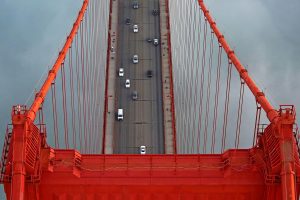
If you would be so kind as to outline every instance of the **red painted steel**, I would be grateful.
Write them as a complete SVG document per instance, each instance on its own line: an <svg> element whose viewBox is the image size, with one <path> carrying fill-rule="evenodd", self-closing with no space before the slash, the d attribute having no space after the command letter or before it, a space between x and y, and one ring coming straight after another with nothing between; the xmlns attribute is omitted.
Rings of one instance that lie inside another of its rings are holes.
<svg viewBox="0 0 300 200"><path fill-rule="evenodd" d="M295 123L295 112L294 108L290 109L288 108L283 110L280 109L280 118L276 125L277 131L278 129L277 136L279 139L280 148L281 166L281 181L282 199L291 200L296 200L296 171L295 166L298 162L299 165L299 155L295 146L296 142L293 133L293 126ZM297 157L293 156L297 154Z"/></svg>
<svg viewBox="0 0 300 200"><path fill-rule="evenodd" d="M27 114L27 118L32 122L34 121L36 114L36 113L39 109L45 98L49 89L50 89L52 83L55 79L57 73L61 67L62 63L63 63L67 53L68 52L74 38L77 33L78 29L83 18L88 5L89 0L84 0L83 6L82 7L75 22L71 31L64 45L64 46L60 52L58 57L55 63L52 68L49 72L48 76L35 99L30 109Z"/></svg>
<svg viewBox="0 0 300 200"><path fill-rule="evenodd" d="M263 150L263 154L259 155L260 159L264 160L264 168L265 178L266 182L271 183L277 183L282 188L277 188L280 192L281 199L286 200L295 200L299 198L299 183L300 165L298 148L296 145L296 141L293 132L293 126L295 122L295 111L292 105L284 108L281 106L279 113L279 117L276 123L272 123L265 129L263 134L259 137L259 146L261 146Z"/></svg>
<svg viewBox="0 0 300 200"><path fill-rule="evenodd" d="M12 137L10 147L8 149L5 168L2 168L1 173L6 172L0 175L6 178L0 181L8 182L8 186L6 186L6 191L9 186L9 194L11 194L11 199L16 200L23 199L26 194L26 181L30 180L35 181L38 176L39 172L39 162L41 146L41 142L43 139L38 128L27 120L26 115L27 110L25 106L18 105L13 107L12 112L12 123L13 127L12 132Z"/></svg>
<svg viewBox="0 0 300 200"><path fill-rule="evenodd" d="M180 199L184 200L197 199L240 199L295 200L299 198L300 182L300 162L293 129L296 115L294 106L282 106L276 112L249 76L217 28L202 0L198 1L206 17L224 49L240 74L266 113L271 123L264 131L258 135L258 143L254 148L246 150L228 150L224 154L204 155L82 155L74 150L55 150L49 147L43 142L45 134L33 124L37 110L39 109L53 80L62 63L75 35L88 4L88 0L85 0L77 19L63 49L29 111L27 111L25 106L14 106L12 113L12 137L9 148L5 148L5 165L1 170L1 181L4 185L7 199L17 200L38 199L143 199Z"/></svg>
<svg viewBox="0 0 300 200"><path fill-rule="evenodd" d="M241 150L229 150L222 154L184 155L82 155L78 152L74 150L64 150L54 149L49 148L41 148L40 161L41 174L39 176L38 182L28 179L28 175L25 176L27 181L24 185L24 199L78 199L166 199L170 200L181 199L189 200L196 199L243 199L247 200L254 199L280 200L285 188L280 188L280 170L273 173L270 169L268 159L272 159L272 152L269 155L263 148L259 147ZM11 184L8 180L5 184L5 189L8 200L13 195ZM294 165L298 175L300 170L298 154L296 155L297 161ZM274 130L271 124L266 131L270 132L263 135L271 135ZM267 137L260 142L269 141ZM299 184L297 184L297 192L299 189ZM278 154L273 155L275 158ZM294 188L286 188L290 190Z"/></svg>
<svg viewBox="0 0 300 200"><path fill-rule="evenodd" d="M54 150L50 148L43 148L41 155L42 170L41 180L33 194L29 192L29 183L25 188L26 194L25 199L30 199L29 196L36 196L40 199L46 200L66 198L67 199L136 199L182 199L189 200L197 198L216 199L263 199L266 187L264 183L264 179L259 168L254 164L252 159L254 151L250 150L232 150L228 151L223 154L207 155L99 155L82 155L73 150ZM11 188L7 187L6 192Z"/></svg>
<svg viewBox="0 0 300 200"><path fill-rule="evenodd" d="M198 0L198 2L205 16L211 27L211 28L218 39L219 43L220 43L227 54L229 59L230 59L239 73L241 77L245 82L255 97L258 103L259 103L266 113L268 118L271 122L277 118L278 118L278 113L265 97L264 93L260 90L252 79L248 74L246 69L245 68L241 63L237 57L234 52L230 47L223 35L219 30L216 25L216 23L211 16L203 1L204 0Z"/></svg>
<svg viewBox="0 0 300 200"><path fill-rule="evenodd" d="M17 110L13 110L12 117L13 124L12 145L12 159L11 164L12 162L11 171L12 171L11 178L11 184L12 188L11 190L12 196L12 200L14 200L23 199L25 194L25 177L26 173L25 162L26 153L25 155L26 141L26 137L28 134L29 124L26 122L25 117L25 112L23 111Z"/></svg>

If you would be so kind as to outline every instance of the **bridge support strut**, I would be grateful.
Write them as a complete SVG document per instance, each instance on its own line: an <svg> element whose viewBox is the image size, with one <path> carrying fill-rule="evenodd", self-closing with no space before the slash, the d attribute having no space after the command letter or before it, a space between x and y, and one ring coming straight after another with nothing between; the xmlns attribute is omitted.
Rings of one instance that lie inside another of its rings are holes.
<svg viewBox="0 0 300 200"><path fill-rule="evenodd" d="M293 156L297 153L297 149L295 147L295 141L293 133L293 126L295 122L295 112L293 108L291 109L287 108L279 111L280 115L279 119L276 123L275 130L279 130L274 133L280 133L276 136L279 137L280 149L282 165L281 168L281 178L282 200L296 200L296 189L295 191L296 186L295 163L295 158L299 156Z"/></svg>
<svg viewBox="0 0 300 200"><path fill-rule="evenodd" d="M22 200L24 199L25 187L25 178L26 174L25 161L25 154L26 134L27 136L26 131L28 127L25 119L25 115L24 110L21 110L21 106L16 106L15 108L14 106L12 113L13 133L12 138L13 136L13 141L12 146L13 150L12 157L12 180L11 187L12 185L11 195L11 199L14 200Z"/></svg>

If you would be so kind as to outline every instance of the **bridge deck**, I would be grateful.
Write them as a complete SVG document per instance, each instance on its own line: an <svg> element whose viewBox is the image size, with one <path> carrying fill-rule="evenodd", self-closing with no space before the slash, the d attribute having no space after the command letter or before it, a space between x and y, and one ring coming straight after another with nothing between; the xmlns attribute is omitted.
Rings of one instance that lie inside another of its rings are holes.
<svg viewBox="0 0 300 200"><path fill-rule="evenodd" d="M173 97L171 62L170 39L167 3L165 0L139 1L139 9L132 8L133 1L127 0L123 1L112 1L110 19L110 33L108 57L108 86L107 97L108 101L106 117L105 146L105 154L117 153L134 154L139 153L139 147L145 144L148 154L174 153L174 141L175 119L172 105ZM124 115L124 120L118 121L115 116L118 109L123 109ZM147 42L148 38L154 39L155 38L159 39L159 45L156 46L152 43ZM135 53L139 56L139 64L132 64L132 58ZM133 32L133 25L138 24L139 28L138 34ZM118 73L120 68L124 68L124 76L119 78ZM132 92L137 91L138 97L137 101L132 99ZM155 9L160 10L160 15L153 16L152 11ZM130 79L130 88L125 88L125 80ZM147 76L149 69L153 74L152 78ZM130 18L130 25L126 24L125 19Z"/></svg>
<svg viewBox="0 0 300 200"><path fill-rule="evenodd" d="M127 153L134 154L139 153L139 147L145 145L147 154L158 154L164 152L162 117L161 77L160 50L159 46L154 46L153 43L148 43L146 38L160 38L159 33L159 18L151 14L152 10L159 8L158 0L146 1L137 1L139 5L138 9L133 9L131 0L119 1L118 18L118 33L117 64L117 70L123 67L125 76L116 78L116 98L115 110L121 108L124 112L124 119L119 121L115 120L114 135L114 153L121 154ZM139 62L135 65L132 60L133 55L138 55ZM125 88L125 80L130 79L130 88ZM137 100L132 100L132 95L135 90L138 96ZM133 25L138 25L138 32L134 34L133 29ZM126 18L130 18L130 26L124 22ZM146 75L150 69L153 75L151 78Z"/></svg>

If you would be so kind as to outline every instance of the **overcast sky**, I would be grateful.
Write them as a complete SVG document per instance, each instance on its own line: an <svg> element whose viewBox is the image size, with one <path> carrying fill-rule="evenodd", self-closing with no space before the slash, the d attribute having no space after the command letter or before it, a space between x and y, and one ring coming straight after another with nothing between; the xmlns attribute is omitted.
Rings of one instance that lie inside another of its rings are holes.
<svg viewBox="0 0 300 200"><path fill-rule="evenodd" d="M300 37L299 39L300 29L299 23L300 15L300 0L288 0L284 1L278 0L228 0L224 1L216 0L208 0L207 5L216 20L218 26L224 34L230 44L234 49L242 63L248 68L250 73L258 84L265 92L268 98L276 108L280 104L293 104L299 107L300 97Z"/></svg>
<svg viewBox="0 0 300 200"><path fill-rule="evenodd" d="M24 104L34 89L36 84L49 65L53 63L71 28L81 5L83 0L53 0L49 1L33 0L1 0L0 13L0 129L1 131L0 144L1 153L6 124L10 122L10 116L11 106L15 104ZM0 193L0 199L5 199L3 193Z"/></svg>
<svg viewBox="0 0 300 200"><path fill-rule="evenodd" d="M300 16L300 0L294 0L212 0L205 0L207 5L216 21L218 26L224 34L230 44L234 49L242 63L248 68L250 73L258 84L265 92L267 97L276 108L280 104L293 104L300 108L300 30L299 22ZM6 124L10 122L10 110L12 105L25 103L28 97L35 87L36 83L45 71L54 61L73 23L83 0L53 0L49 1L33 0L2 0L0 8L0 114L1 143L0 148L2 145Z"/></svg>

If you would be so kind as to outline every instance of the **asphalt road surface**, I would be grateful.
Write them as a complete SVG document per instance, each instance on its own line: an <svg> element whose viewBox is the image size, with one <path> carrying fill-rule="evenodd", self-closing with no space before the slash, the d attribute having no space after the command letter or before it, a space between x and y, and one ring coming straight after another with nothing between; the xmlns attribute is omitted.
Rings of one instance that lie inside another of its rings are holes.
<svg viewBox="0 0 300 200"><path fill-rule="evenodd" d="M122 108L124 113L124 120L120 121L115 120L114 133L114 143L113 145L115 154L139 154L141 145L146 146L146 154L164 154L164 148L163 122L162 101L161 57L160 45L156 46L146 41L147 38L160 38L160 33L159 16L152 16L152 9L159 9L159 0L139 0L139 9L132 9L132 0L119 0L119 18L117 60L117 69L124 68L124 77L116 77L116 113L118 108ZM132 60L133 54L137 54L139 58L139 64L133 64ZM133 90L138 92L138 99L133 101L132 97ZM130 88L125 88L125 80L130 78ZM138 33L133 33L133 25L138 24ZM153 74L151 78L147 77L147 70L152 70ZM130 18L130 26L125 23L126 18Z"/></svg>

